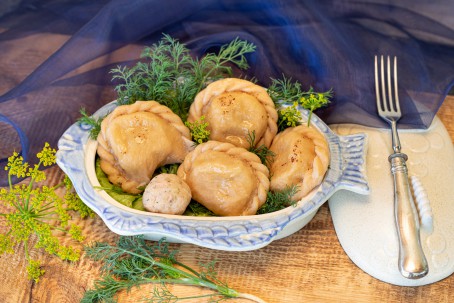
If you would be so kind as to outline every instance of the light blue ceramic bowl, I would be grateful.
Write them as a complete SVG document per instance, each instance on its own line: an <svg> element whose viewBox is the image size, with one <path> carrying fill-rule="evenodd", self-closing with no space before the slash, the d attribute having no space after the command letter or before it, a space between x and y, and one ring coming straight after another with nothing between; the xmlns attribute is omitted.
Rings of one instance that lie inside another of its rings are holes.
<svg viewBox="0 0 454 303"><path fill-rule="evenodd" d="M261 215L226 217L197 217L157 214L136 210L123 205L113 199L103 190L95 189L99 184L95 172L95 161L97 142L89 138L90 126L78 123L74 124L63 134L58 143L57 162L60 167L71 179L80 198L95 212L100 216L110 230L121 235L144 235L146 239L157 240L164 237L170 242L189 243L218 250L239 251L254 250L265 246L275 240L291 235L306 225L315 215L320 206L324 203L338 190L348 190L361 194L367 194L369 189L365 174L367 138L365 134L358 134L346 136L338 136L316 116L312 115L311 124L318 128L325 136L329 143L330 151L330 165L324 180L320 186L294 206L272 213ZM116 107L116 103L112 102L104 106L92 116L96 117L103 117ZM307 120L308 111L301 110L303 120Z"/></svg>

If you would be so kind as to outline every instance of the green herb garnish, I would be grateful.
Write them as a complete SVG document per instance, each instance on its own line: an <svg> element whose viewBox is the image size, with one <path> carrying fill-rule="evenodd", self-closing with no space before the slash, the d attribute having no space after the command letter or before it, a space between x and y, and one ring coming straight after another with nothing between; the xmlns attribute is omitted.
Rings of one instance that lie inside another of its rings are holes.
<svg viewBox="0 0 454 303"><path fill-rule="evenodd" d="M81 113L82 117L78 119L78 123L81 123L86 124L91 126L90 132L89 133L89 137L94 140L96 140L101 129L101 123L103 119L101 118L94 118L93 116L89 116L85 108L81 108L80 111L80 115Z"/></svg>
<svg viewBox="0 0 454 303"><path fill-rule="evenodd" d="M271 85L267 88L268 93L277 106L281 102L288 104L292 104L300 101L301 97L305 94L301 84L297 81L293 81L292 78L288 78L283 75L281 79L277 79L271 78Z"/></svg>
<svg viewBox="0 0 454 303"><path fill-rule="evenodd" d="M274 152L272 152L269 148L264 145L259 145L261 146L256 147L256 141L255 143L256 137L255 130L252 130L254 131L248 133L247 138L246 138L249 145L248 151L253 153L257 155L260 159L262 163L268 167L272 162L275 156Z"/></svg>
<svg viewBox="0 0 454 303"><path fill-rule="evenodd" d="M179 163L176 163L172 164L168 164L160 167L156 170L155 174L159 174L163 173L170 174L177 174L178 169L180 165Z"/></svg>
<svg viewBox="0 0 454 303"><path fill-rule="evenodd" d="M280 132L289 127L294 127L301 124L301 121L302 117L301 113L298 109L298 103L295 101L292 105L284 108L280 108L278 111L278 131Z"/></svg>
<svg viewBox="0 0 454 303"><path fill-rule="evenodd" d="M95 281L94 288L86 292L80 303L111 302L116 302L116 296L118 292L123 290L130 291L135 287L151 283L157 284L148 301L153 302L171 302L182 301L186 299L208 298L212 302L217 302L231 298L246 298L256 302L265 302L252 295L240 293L233 289L229 288L227 284L219 280L215 268L215 262L211 262L202 266L200 272L176 260L176 251L169 250L169 244L162 239L154 245L146 242L142 236L130 237L121 236L115 246L107 243L97 243L85 248L86 255L93 260L102 262L102 269L103 277L99 280ZM177 284L202 287L211 289L214 293L194 297L178 298L167 289L166 284Z"/></svg>
<svg viewBox="0 0 454 303"><path fill-rule="evenodd" d="M57 237L53 235L53 231L62 231L73 239L80 242L83 238L80 227L69 223L72 218L70 211L79 211L81 218L95 214L84 204L73 190L72 183L66 176L61 183L52 187L44 186L38 187L36 183L46 180L45 172L40 170L41 166L47 167L56 163L55 149L50 148L49 144L45 143L44 147L37 155L39 162L31 168L27 162L23 162L23 157L16 152L9 158L5 168L8 172L9 188L0 188L0 202L11 210L7 213L0 213L9 228L7 232L0 235L0 253L14 253L16 249L23 248L28 262L27 270L29 278L37 282L44 273L39 261L32 258L28 250L35 248L43 248L50 254L54 254L63 260L76 261L80 256L80 250L73 247L63 245ZM28 184L24 183L12 185L12 176L19 178L29 178ZM38 240L34 247L29 247L31 235L36 235ZM56 192L60 188L64 189L65 193L62 199Z"/></svg>
<svg viewBox="0 0 454 303"><path fill-rule="evenodd" d="M201 116L199 120L192 122L186 121L185 124L190 130L191 135L192 139L196 144L200 144L208 141L209 140L210 132L207 128L208 128L208 122L205 122L205 116Z"/></svg>
<svg viewBox="0 0 454 303"><path fill-rule="evenodd" d="M192 57L185 45L165 34L160 42L144 49L141 55L142 60L132 67L120 66L110 71L114 74L113 79L121 82L115 88L118 95L117 104L131 104L138 100L153 100L165 105L185 121L190 107L195 97L207 84L218 79L232 76L232 67L228 64L233 64L242 69L248 69L248 65L245 55L255 51L255 45L237 38L228 44L221 47L217 54L209 53L200 59Z"/></svg>
<svg viewBox="0 0 454 303"><path fill-rule="evenodd" d="M323 93L316 93L314 92L312 87L311 87L306 96L301 97L300 102L300 103L305 109L309 110L309 114L307 124L309 127L311 118L313 111L317 109L327 105L330 102L329 99L332 95L332 91L331 90Z"/></svg>
<svg viewBox="0 0 454 303"><path fill-rule="evenodd" d="M211 211L201 204L195 201L195 200L193 200L192 199L183 215L192 216L207 217L218 216L215 214Z"/></svg>
<svg viewBox="0 0 454 303"><path fill-rule="evenodd" d="M282 103L291 105L296 107L295 103L300 105L310 112L309 113L307 124L309 126L313 111L327 105L330 101L329 100L332 96L332 89L326 92L320 93L315 92L311 86L308 91L304 91L301 84L297 81L294 81L290 78L283 77L282 79L272 79L272 82L268 89L268 93L278 107ZM285 127L288 123L283 120L280 124ZM292 113L291 121L297 117Z"/></svg>
<svg viewBox="0 0 454 303"><path fill-rule="evenodd" d="M299 191L298 186L294 185L289 187L288 187L282 191L274 191L276 192L269 191L267 195L267 199L264 205L258 210L257 214L264 214L274 212L285 208L291 206L295 206L297 202L292 201L292 197Z"/></svg>

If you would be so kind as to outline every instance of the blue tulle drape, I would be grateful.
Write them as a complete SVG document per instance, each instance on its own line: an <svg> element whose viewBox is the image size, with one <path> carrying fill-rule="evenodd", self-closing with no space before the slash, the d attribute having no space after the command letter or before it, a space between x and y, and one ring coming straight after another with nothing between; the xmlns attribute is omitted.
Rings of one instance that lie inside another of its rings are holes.
<svg viewBox="0 0 454 303"><path fill-rule="evenodd" d="M427 128L454 82L454 4L449 0L429 2L416 0L386 1L382 0L348 1L323 0L317 1L237 0L211 1L143 0L49 1L28 1L11 13L0 18L0 163L3 167L12 150L21 151L28 161L47 141L56 148L58 137L80 116L79 109L84 106L89 113L116 98L109 70L120 64L130 64L137 60L142 48L160 40L164 32L187 44L196 57L215 50L237 37L248 40L257 45L257 51L247 57L251 67L246 73L263 85L269 84L271 78L280 78L283 74L301 82L307 90L310 86L319 91L333 90L334 96L330 106L316 112L327 123L356 123L375 127L385 125L376 115L373 69L374 54L398 55L400 96L403 114L399 125L408 128ZM4 185L4 176L0 174L0 183Z"/></svg>

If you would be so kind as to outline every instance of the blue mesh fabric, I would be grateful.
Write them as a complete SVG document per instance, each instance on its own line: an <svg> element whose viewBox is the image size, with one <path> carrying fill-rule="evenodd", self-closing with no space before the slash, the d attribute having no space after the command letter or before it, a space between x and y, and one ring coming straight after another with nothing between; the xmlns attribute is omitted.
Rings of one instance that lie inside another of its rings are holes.
<svg viewBox="0 0 454 303"><path fill-rule="evenodd" d="M354 123L376 127L385 125L376 115L373 68L374 54L395 55L399 58L399 82L403 116L399 125L408 128L427 128L454 82L454 4L449 0L436 1L432 4L419 0L386 1L382 0L346 1L324 0L315 1L239 0L199 0L183 1L129 0L66 1L26 1L14 11L0 18L0 163L3 167L12 150L21 151L28 161L34 162L32 157L46 141L56 148L60 135L80 116L79 109L84 106L89 113L116 98L109 70L118 65L134 63L144 46L157 42L166 33L186 44L199 57L238 37L256 43L257 51L247 57L251 67L246 73L265 86L270 83L270 78L280 78L283 74L301 82L307 90L311 85L317 91L334 90L334 96L331 105L316 112L326 123ZM0 174L0 183L4 184L5 177Z"/></svg>

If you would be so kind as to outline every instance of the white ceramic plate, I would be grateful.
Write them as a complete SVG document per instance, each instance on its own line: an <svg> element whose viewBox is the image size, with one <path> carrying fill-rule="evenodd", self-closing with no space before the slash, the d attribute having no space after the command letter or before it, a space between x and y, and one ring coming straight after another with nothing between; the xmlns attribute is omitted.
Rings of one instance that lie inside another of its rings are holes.
<svg viewBox="0 0 454 303"><path fill-rule="evenodd" d="M435 117L431 127L425 131L404 130L399 132L403 152L409 156L407 164L410 177L417 177L427 195L433 217L432 229L422 223L420 239L429 267L429 272L425 277L415 280L404 278L398 270L398 241L394 218L393 180L387 158L391 152L391 137L389 129L373 129L356 125L337 125L331 127L338 133L344 135L359 132L367 133L370 141L367 158L367 172L370 182L370 195L362 196L346 192L338 193L330 199L329 204L333 221L340 243L353 262L370 275L385 282L402 286L418 286L433 283L449 276L454 272L454 205L453 201L454 191L454 148L450 136L439 119Z"/></svg>
<svg viewBox="0 0 454 303"><path fill-rule="evenodd" d="M313 218L320 206L338 190L344 189L361 194L366 194L370 191L365 175L365 160L367 141L367 136L363 133L345 136L338 136L314 114L310 121L319 131L325 135L330 147L330 165L324 180L320 186L296 205L276 212L262 215L226 217L196 217L156 214L129 208L112 199L105 191L96 189L99 184L95 174L95 162L97 142L88 138L90 126L82 124L73 124L62 136L58 144L57 163L72 181L79 196L91 209L99 215L108 227L114 232L121 235L134 235L143 234L147 239L156 240L165 237L170 242L183 242L220 250L239 251L258 249L268 244L274 240L288 236L302 228ZM94 117L103 117L116 107L116 103L112 102L104 106L94 114ZM301 109L303 120L307 120L308 112Z"/></svg>

